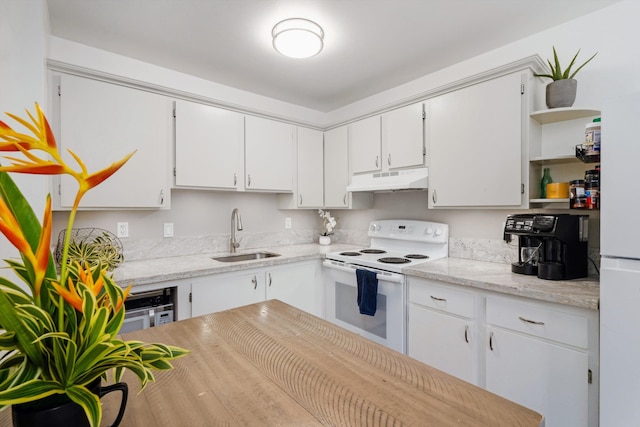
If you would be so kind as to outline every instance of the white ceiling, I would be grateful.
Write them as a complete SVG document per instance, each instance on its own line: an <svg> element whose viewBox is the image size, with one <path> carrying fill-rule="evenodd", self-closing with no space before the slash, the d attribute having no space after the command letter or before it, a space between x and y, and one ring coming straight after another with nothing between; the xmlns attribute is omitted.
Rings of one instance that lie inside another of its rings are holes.
<svg viewBox="0 0 640 427"><path fill-rule="evenodd" d="M615 3L620 0L240 0L48 0L51 33L56 36L234 87L324 112L330 111L384 90L394 87L461 61ZM304 17L318 22L325 29L325 49L318 55L309 59L292 59L281 56L272 48L270 34L274 23L289 17Z"/></svg>

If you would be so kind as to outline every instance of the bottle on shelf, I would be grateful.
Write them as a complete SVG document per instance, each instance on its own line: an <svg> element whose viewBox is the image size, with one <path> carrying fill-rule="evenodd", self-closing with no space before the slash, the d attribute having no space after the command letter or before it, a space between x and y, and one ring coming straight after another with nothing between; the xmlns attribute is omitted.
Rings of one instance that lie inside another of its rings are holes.
<svg viewBox="0 0 640 427"><path fill-rule="evenodd" d="M550 168L544 168L543 176L541 180L541 198L546 198L546 188L547 184L553 182L552 178L550 174Z"/></svg>

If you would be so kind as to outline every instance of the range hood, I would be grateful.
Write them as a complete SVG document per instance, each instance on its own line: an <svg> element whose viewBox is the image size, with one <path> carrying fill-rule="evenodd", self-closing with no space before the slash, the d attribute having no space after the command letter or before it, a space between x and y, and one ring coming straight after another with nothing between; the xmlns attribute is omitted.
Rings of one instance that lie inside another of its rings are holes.
<svg viewBox="0 0 640 427"><path fill-rule="evenodd" d="M428 168L418 168L412 169L387 172L377 172L368 174L352 175L351 184L345 189L350 192L361 192L365 191L376 192L391 191L414 190L424 190L428 188Z"/></svg>

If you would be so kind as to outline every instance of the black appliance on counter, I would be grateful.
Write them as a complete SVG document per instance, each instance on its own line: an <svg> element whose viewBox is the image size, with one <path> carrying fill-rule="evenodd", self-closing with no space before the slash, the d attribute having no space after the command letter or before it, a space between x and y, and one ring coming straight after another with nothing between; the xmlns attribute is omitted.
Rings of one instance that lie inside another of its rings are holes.
<svg viewBox="0 0 640 427"><path fill-rule="evenodd" d="M507 217L504 230L504 240L510 242L513 235L518 236L518 262L512 264L512 271L519 274L536 275L540 279L557 280L573 279L586 277L588 273L588 215L552 214L515 214Z"/></svg>

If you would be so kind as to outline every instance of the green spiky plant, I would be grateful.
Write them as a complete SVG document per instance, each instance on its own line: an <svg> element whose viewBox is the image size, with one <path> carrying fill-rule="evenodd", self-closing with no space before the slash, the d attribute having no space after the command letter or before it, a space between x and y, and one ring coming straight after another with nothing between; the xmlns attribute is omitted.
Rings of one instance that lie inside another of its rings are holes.
<svg viewBox="0 0 640 427"><path fill-rule="evenodd" d="M553 65L550 60L547 60L549 67L550 72L545 74L533 74L537 77L543 77L550 78L554 81L568 79L573 79L576 74L588 63L596 56L598 52L597 52L590 58L576 69L575 71L571 72L571 71L580 52L580 48L575 55L567 68L563 71L554 45L553 49L554 59Z"/></svg>
<svg viewBox="0 0 640 427"><path fill-rule="evenodd" d="M122 254L118 249L116 242L114 242L113 237L106 232L103 232L92 240L76 240L72 239L69 244L68 251L69 262L77 262L82 265L87 265L92 268L100 265L110 271L116 268L124 259Z"/></svg>

